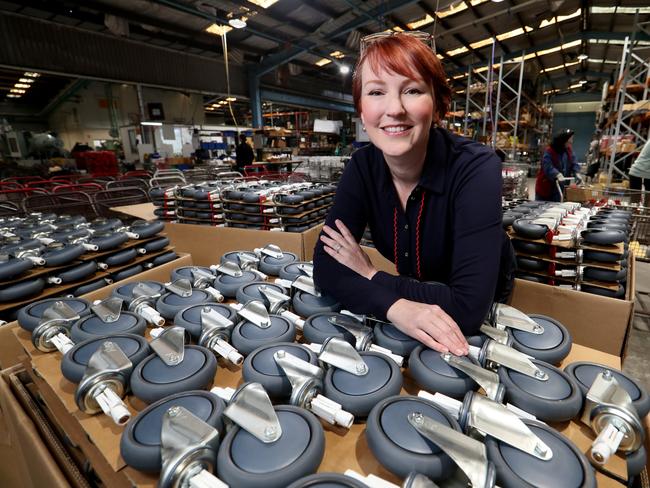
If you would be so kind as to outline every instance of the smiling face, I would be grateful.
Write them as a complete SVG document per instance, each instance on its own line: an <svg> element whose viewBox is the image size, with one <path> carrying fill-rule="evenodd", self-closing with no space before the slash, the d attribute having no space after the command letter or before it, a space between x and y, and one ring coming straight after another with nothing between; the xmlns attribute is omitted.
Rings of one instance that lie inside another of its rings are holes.
<svg viewBox="0 0 650 488"><path fill-rule="evenodd" d="M364 63L361 70L361 79L360 114L371 142L381 150L388 163L399 164L403 162L421 162L424 158L428 141L429 131L433 122L435 105L432 89L424 80L419 79L415 80L383 69L375 72L369 63Z"/></svg>

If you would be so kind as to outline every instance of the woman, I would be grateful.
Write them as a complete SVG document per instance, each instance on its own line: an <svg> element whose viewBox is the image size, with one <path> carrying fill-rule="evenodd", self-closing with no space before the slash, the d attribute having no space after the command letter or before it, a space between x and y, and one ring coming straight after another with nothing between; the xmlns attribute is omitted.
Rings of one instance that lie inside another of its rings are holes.
<svg viewBox="0 0 650 488"><path fill-rule="evenodd" d="M639 203L643 201L644 205L648 203L645 198L640 197L645 196L645 192L650 191L650 139L648 139L637 158L630 168L629 173L630 189L634 190L631 194L631 203Z"/></svg>
<svg viewBox="0 0 650 488"><path fill-rule="evenodd" d="M498 157L486 147L435 126L448 110L451 94L441 63L429 47L413 35L398 34L381 37L363 45L353 79L354 101L372 144L354 153L341 178L335 200L314 255L316 285L336 297L350 310L389 320L404 332L436 350L460 355L467 354L468 346L464 336L476 333L496 296L507 296L512 283L513 249L501 226L501 165ZM358 244L367 224L379 253L395 263L398 277L376 270Z"/></svg>
<svg viewBox="0 0 650 488"><path fill-rule="evenodd" d="M555 135L550 145L546 149L543 156L540 168L537 174L535 188L536 200L559 202L561 199L560 191L563 187L563 183L567 177L574 177L580 182L580 166L577 162L572 150L573 131L567 129ZM561 189L558 189L558 182Z"/></svg>

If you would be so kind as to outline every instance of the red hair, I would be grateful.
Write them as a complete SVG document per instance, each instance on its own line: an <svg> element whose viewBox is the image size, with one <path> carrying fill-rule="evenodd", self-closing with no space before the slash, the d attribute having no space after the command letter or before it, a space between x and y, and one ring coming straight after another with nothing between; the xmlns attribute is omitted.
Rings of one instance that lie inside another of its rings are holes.
<svg viewBox="0 0 650 488"><path fill-rule="evenodd" d="M354 71L352 88L355 108L361 114L361 94L362 88L361 71L365 62L369 62L373 71L377 73L383 69L406 77L415 80L423 79L430 87L434 97L434 121L438 122L445 117L451 102L451 90L447 82L445 73L440 61L428 45L415 37L403 34L395 34L375 41L369 44L358 60Z"/></svg>

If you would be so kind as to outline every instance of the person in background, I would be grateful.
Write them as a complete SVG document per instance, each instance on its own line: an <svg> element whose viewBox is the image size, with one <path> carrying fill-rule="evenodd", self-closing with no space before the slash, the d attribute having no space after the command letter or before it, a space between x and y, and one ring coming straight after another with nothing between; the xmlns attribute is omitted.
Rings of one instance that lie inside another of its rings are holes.
<svg viewBox="0 0 650 488"><path fill-rule="evenodd" d="M240 142L236 149L236 170L243 174L244 172L244 167L253 163L255 157L252 147L247 143L247 139L244 134L240 134L239 138Z"/></svg>
<svg viewBox="0 0 650 488"><path fill-rule="evenodd" d="M575 177L578 184L582 182L580 174L580 166L577 162L572 150L573 135L574 131L567 129L555 135L551 143L546 149L543 156L540 168L536 176L535 191L535 200L552 201L557 202L561 201L561 191L563 190L565 179L571 177ZM557 183L559 183L560 189L558 189Z"/></svg>
<svg viewBox="0 0 650 488"><path fill-rule="evenodd" d="M501 191L501 162L491 149L438 127L450 107L451 92L442 66L432 49L432 36L422 32L377 35L362 39L361 52L353 78L353 98L371 143L353 153L340 180L334 202L314 252L314 277L316 286L333 296L352 312L367 314L392 322L398 329L434 350L461 355L468 354L468 345L464 336L476 334L494 301L506 299L512 289L514 265L512 245L502 228ZM359 244L367 225L370 230L374 245L383 256L394 263L396 275L377 270Z"/></svg>
<svg viewBox="0 0 650 488"><path fill-rule="evenodd" d="M634 190L631 195L631 202L636 203L643 202L644 206L649 203L646 199L642 199L641 196L645 194L640 191L650 191L650 136L636 160L631 166L629 172L630 190Z"/></svg>

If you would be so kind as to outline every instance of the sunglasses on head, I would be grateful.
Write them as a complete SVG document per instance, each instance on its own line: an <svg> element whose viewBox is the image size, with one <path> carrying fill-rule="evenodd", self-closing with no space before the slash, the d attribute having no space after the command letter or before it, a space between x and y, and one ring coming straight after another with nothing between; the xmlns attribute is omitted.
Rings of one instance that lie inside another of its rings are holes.
<svg viewBox="0 0 650 488"><path fill-rule="evenodd" d="M363 56L368 46L380 40L399 35L403 35L416 38L429 46L434 54L436 53L435 43L433 35L422 31L408 31L398 32L389 30L383 32L371 34L363 37L360 41L360 55Z"/></svg>

